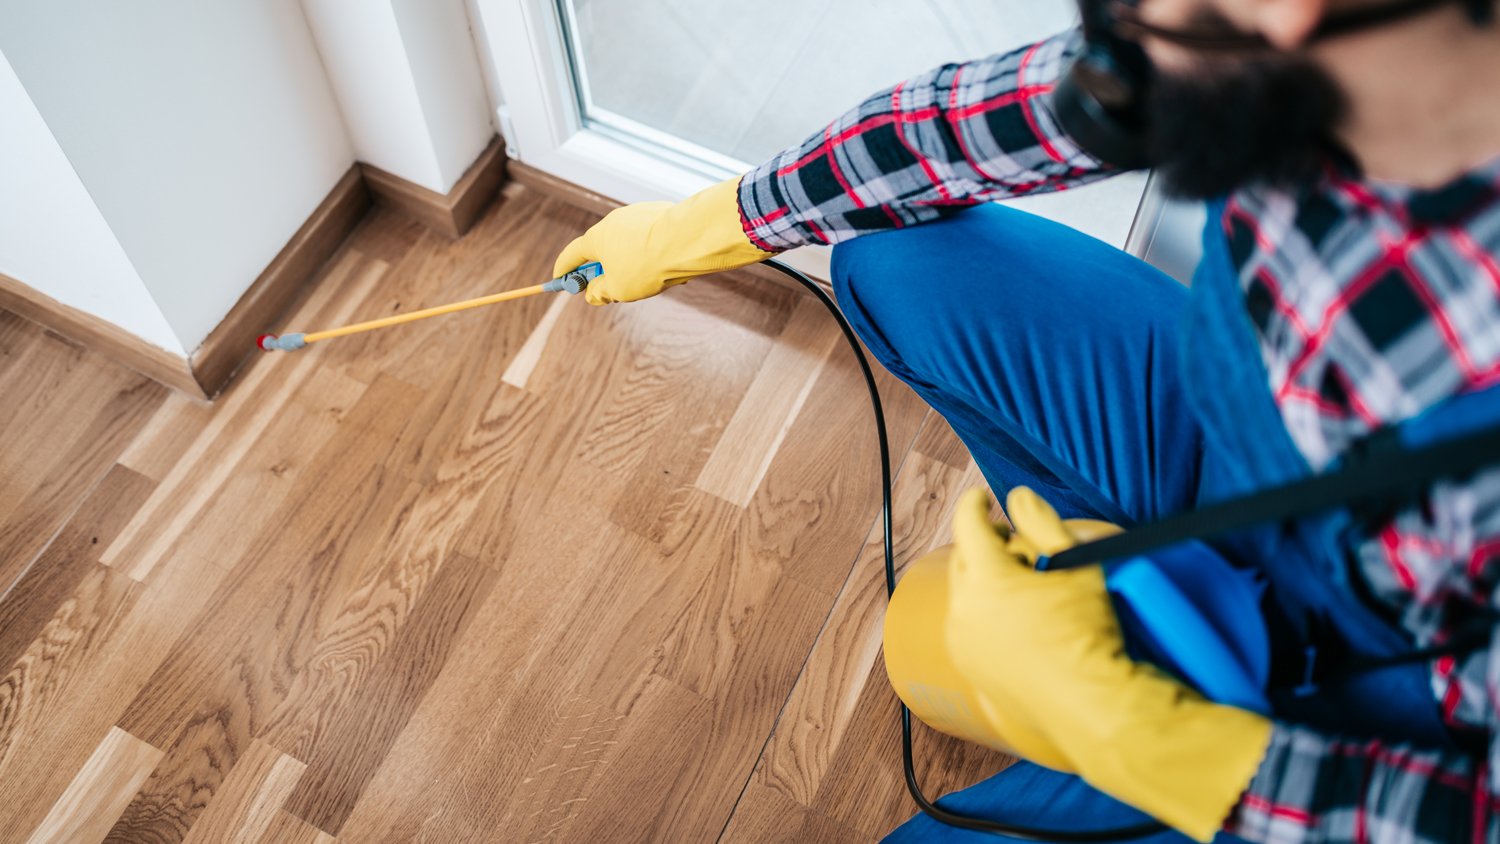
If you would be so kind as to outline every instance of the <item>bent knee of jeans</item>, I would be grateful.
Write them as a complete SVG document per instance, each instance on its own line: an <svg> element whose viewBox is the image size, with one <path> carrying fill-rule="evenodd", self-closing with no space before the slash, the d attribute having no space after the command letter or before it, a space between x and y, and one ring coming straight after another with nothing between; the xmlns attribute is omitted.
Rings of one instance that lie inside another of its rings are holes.
<svg viewBox="0 0 1500 844"><path fill-rule="evenodd" d="M832 255L830 273L836 301L858 337L880 363L899 377L906 376L906 367L882 328L878 319L866 304L865 296L878 295L882 287L888 287L888 279L866 277L859 267L870 265L865 261L850 260L850 252L862 250L867 245L852 241L835 245Z"/></svg>

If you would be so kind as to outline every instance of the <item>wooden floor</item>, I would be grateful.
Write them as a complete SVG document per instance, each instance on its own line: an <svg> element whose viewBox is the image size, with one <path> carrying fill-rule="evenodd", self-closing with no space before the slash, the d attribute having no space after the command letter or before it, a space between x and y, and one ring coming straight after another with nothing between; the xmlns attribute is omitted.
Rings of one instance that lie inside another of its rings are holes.
<svg viewBox="0 0 1500 844"><path fill-rule="evenodd" d="M901 782L894 705L878 650L882 607L876 454L862 381L831 320L802 292L732 275L688 285L645 303L596 309L567 297L539 298L260 358L213 407L197 405L0 311L0 841L77 842L874 841L913 812ZM512 184L471 235L453 244L383 211L374 212L330 263L287 327L315 329L537 282L591 216ZM882 377L898 474L896 531L903 563L941 542L955 494L982 481L946 426L892 378ZM925 735L918 751L932 791L968 784L1004 760Z"/></svg>

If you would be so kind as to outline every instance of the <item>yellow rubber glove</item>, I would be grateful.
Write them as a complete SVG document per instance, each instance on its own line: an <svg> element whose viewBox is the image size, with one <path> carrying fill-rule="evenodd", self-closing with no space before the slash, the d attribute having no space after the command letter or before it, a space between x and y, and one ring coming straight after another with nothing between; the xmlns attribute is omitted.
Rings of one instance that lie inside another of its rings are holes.
<svg viewBox="0 0 1500 844"><path fill-rule="evenodd" d="M563 250L554 263L553 277L558 277L587 262L599 261L605 271L584 290L587 301L593 305L640 300L701 275L738 268L773 256L750 242L741 226L737 177L704 190L680 202L643 202L621 207L611 212Z"/></svg>
<svg viewBox="0 0 1500 844"><path fill-rule="evenodd" d="M1082 538L1030 489L1018 488L1008 496L1006 509L1015 531L1008 532L990 522L988 497L979 489L965 493L955 514L947 640L955 665L973 681L984 715L1018 751L1044 765L1077 774L1098 789L1157 818L1197 840L1208 842L1218 831L1254 775L1269 741L1272 724L1257 714L1208 701L1155 668L1129 659L1098 565L1048 573L1032 570L1035 554L1057 554Z"/></svg>

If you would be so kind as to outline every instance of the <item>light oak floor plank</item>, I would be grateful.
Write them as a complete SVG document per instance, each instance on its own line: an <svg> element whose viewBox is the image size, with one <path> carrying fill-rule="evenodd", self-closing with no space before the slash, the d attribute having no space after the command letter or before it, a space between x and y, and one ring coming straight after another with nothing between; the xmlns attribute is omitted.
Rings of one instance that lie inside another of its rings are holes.
<svg viewBox="0 0 1500 844"><path fill-rule="evenodd" d="M805 844L812 841L821 844L874 844L878 837L852 830L798 803L774 788L752 781L737 804L734 817L719 840L725 842L756 844Z"/></svg>
<svg viewBox="0 0 1500 844"><path fill-rule="evenodd" d="M872 530L857 564L850 573L756 769L752 784L771 788L798 805L862 834L879 837L915 812L902 779L896 700L887 683L880 648L885 595L882 547L878 531ZM944 462L961 446L941 418L930 416L894 484L895 550L898 571L927 552L951 541L950 523L954 504L962 491L985 483L971 460ZM915 748L919 778L930 798L973 783L1011 763L1006 757L941 736L917 724Z"/></svg>
<svg viewBox="0 0 1500 844"><path fill-rule="evenodd" d="M237 464L293 395L292 387L309 378L320 363L314 355L263 360L241 375L233 387L220 401L213 418L158 486L153 496L105 552L102 560L136 580L144 580L235 469ZM360 262L346 253L347 276L337 273L318 293L338 289L346 279L349 283L342 292L350 294L332 307L314 307L313 311L336 323L344 321L387 268L381 262Z"/></svg>
<svg viewBox="0 0 1500 844"><path fill-rule="evenodd" d="M523 390L540 359L557 321L569 303L565 298L559 297L554 299L515 357L511 361L502 375L502 381Z"/></svg>
<svg viewBox="0 0 1500 844"><path fill-rule="evenodd" d="M222 791L193 825L184 839L185 844L256 844L278 822L279 808L294 788L306 768L305 763L284 754L264 742L255 740L223 784Z"/></svg>
<svg viewBox="0 0 1500 844"><path fill-rule="evenodd" d="M0 766L0 830L30 829L39 821L93 751L99 739L119 717L151 672L186 629L189 622L223 578L223 569L201 560L179 559L172 576L144 589L108 567L100 566L97 575L84 581L76 598L66 603L51 625L74 625L77 618L99 618L97 610L83 613L71 609L101 606L93 591L113 586L117 604L112 625L103 634L80 637L67 633L68 640L76 644L66 664L68 681L64 693L48 695L44 707L31 707L40 716L28 718L22 728L11 731ZM48 637L40 635L34 648L45 648Z"/></svg>
<svg viewBox="0 0 1500 844"><path fill-rule="evenodd" d="M494 582L494 571L467 558L456 555L445 562L412 611L411 623L402 627L378 667L368 679L359 696L350 701L309 760L309 776L288 796L286 810L328 833L337 836L358 799L443 664L454 641Z"/></svg>
<svg viewBox="0 0 1500 844"><path fill-rule="evenodd" d="M198 435L213 417L214 405L193 399L174 391L168 395L119 458L119 463L154 481L160 482L194 442Z"/></svg>
<svg viewBox="0 0 1500 844"><path fill-rule="evenodd" d="M19 332L20 351L0 377L0 456L0 595L17 581L66 522L165 398L165 388L33 326L32 330Z"/></svg>
<svg viewBox="0 0 1500 844"><path fill-rule="evenodd" d="M798 303L785 330L778 337L778 342L764 362L694 484L700 489L743 507L747 506L816 382L826 356L840 335L830 329L828 314L819 302L809 300Z"/></svg>
<svg viewBox="0 0 1500 844"><path fill-rule="evenodd" d="M36 562L0 599L0 670L8 670L36 639L40 632L75 594L80 582L97 569L101 545L108 544L151 492L154 482L117 463L103 478L78 510L38 557ZM14 716L14 711L0 716L0 723Z"/></svg>
<svg viewBox="0 0 1500 844"><path fill-rule="evenodd" d="M26 750L32 734L55 726L58 712L85 691L94 653L115 635L124 618L139 599L141 590L132 581L105 567L95 565L89 571L37 631L36 636L0 680L0 771L35 768L35 758ZM39 780L34 776L10 781L23 789Z"/></svg>
<svg viewBox="0 0 1500 844"><path fill-rule="evenodd" d="M28 840L28 844L74 844L101 840L107 834L115 819L153 768L162 755L160 750L116 727L111 729Z"/></svg>
<svg viewBox="0 0 1500 844"><path fill-rule="evenodd" d="M270 824L258 840L258 844L333 844L338 840L304 821L284 811L278 811Z"/></svg>

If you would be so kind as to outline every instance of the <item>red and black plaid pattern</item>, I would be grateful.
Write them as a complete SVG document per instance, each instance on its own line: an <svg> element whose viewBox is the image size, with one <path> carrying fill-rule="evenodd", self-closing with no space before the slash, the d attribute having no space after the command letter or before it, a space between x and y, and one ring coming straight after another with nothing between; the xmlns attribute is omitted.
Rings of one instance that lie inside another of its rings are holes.
<svg viewBox="0 0 1500 844"><path fill-rule="evenodd" d="M866 233L931 221L944 215L944 209L1031 193L1059 190L1107 176L1100 165L1061 133L1047 105L1047 95L1082 41L1071 31L1020 50L967 63L945 65L871 96L815 135L763 163L740 181L739 199L747 236L764 250L779 251L810 243L832 244Z"/></svg>
<svg viewBox="0 0 1500 844"><path fill-rule="evenodd" d="M1363 181L1334 172L1295 193L1248 186L1232 196L1222 220L1273 391L1290 435L1313 467L1322 468L1380 425L1403 420L1455 394L1493 384L1500 373L1500 168L1500 158L1439 190L1418 191ZM1074 31L1015 51L963 64L946 65L872 96L828 127L745 175L738 188L744 227L751 240L770 252L935 220L957 206L1074 186L1111 175L1060 132L1045 98L1082 42ZM1431 663L1433 693L1452 729L1489 742L1490 758L1478 760L1373 743L1354 743L1278 724L1267 755L1228 828L1254 841L1500 841L1500 791L1488 772L1500 755L1500 646ZM1463 483L1435 484L1422 502L1376 525L1349 554L1374 599L1421 645L1441 644L1500 604L1500 471L1487 471Z"/></svg>
<svg viewBox="0 0 1500 844"><path fill-rule="evenodd" d="M1500 240L1500 164L1499 159L1439 190L1423 191L1360 182L1334 172L1298 194L1246 187L1231 198L1223 220L1276 398L1291 434L1314 467L1322 467L1375 426L1403 419L1456 393L1500 381L1500 266L1493 253Z"/></svg>
<svg viewBox="0 0 1500 844"><path fill-rule="evenodd" d="M1492 793L1485 773L1488 765L1457 754L1412 750L1370 742L1345 741L1298 728L1278 726L1250 790L1243 797L1227 829L1253 842L1408 842L1416 844L1496 841Z"/></svg>

